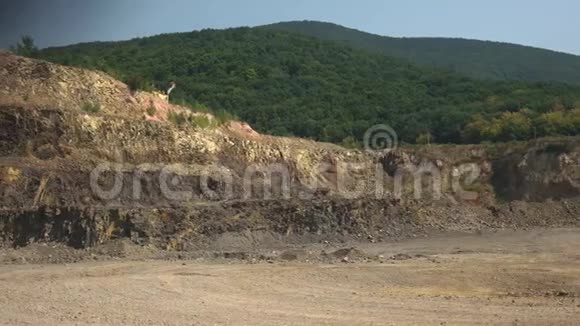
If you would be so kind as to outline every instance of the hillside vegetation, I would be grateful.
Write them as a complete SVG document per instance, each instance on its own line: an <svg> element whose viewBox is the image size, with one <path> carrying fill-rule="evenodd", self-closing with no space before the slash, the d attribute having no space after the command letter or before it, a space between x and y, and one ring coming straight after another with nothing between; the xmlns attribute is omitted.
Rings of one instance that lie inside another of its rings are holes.
<svg viewBox="0 0 580 326"><path fill-rule="evenodd" d="M364 32L330 23L311 21L294 22L287 22L264 26L266 28L300 33L324 40L337 41L356 48L390 56L406 59L418 64L443 68L458 72L470 77L480 79L504 80L555 81L580 85L580 56L520 45L496 42L451 38L398 38L381 36Z"/></svg>
<svg viewBox="0 0 580 326"><path fill-rule="evenodd" d="M547 135L572 135L580 133L580 89L569 85L552 83L498 82L473 80L447 71L420 67L403 60L372 53L298 34L261 28L237 28L225 30L206 30L198 32L169 34L120 42L92 43L42 50L37 56L54 62L103 70L129 83L132 87L165 89L171 80L177 81L177 88L172 95L173 101L207 105L216 111L226 111L237 115L259 131L279 135L292 135L355 146L362 139L366 130L376 124L390 124L405 142L477 143L483 141L504 141L526 139Z"/></svg>

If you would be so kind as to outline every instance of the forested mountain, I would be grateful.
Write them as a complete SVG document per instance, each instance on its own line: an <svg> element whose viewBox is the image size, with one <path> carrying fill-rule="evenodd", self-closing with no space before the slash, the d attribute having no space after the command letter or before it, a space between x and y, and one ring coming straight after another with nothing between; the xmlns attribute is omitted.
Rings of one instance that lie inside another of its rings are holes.
<svg viewBox="0 0 580 326"><path fill-rule="evenodd" d="M42 50L37 56L54 62L104 70L136 87L165 88L172 79L177 82L177 88L172 95L173 101L186 101L196 107L204 105L214 110L225 110L235 114L262 132L278 135L291 135L338 143L353 143L362 139L366 129L377 124L389 124L396 130L403 141L471 142L527 139L537 136L562 134L567 135L580 133L580 89L570 85L550 83L506 82L473 80L444 70L420 67L405 61L294 33L262 28L238 28L225 30L205 30L197 32L168 34L119 42L98 42Z"/></svg>
<svg viewBox="0 0 580 326"><path fill-rule="evenodd" d="M344 27L336 24L311 21L281 23L265 26L272 29L296 32L326 40L339 41L354 47L390 56L407 59L415 63L449 69L473 78L501 80L556 81L576 84L580 85L580 56L513 44L452 38L397 38L380 36Z"/></svg>

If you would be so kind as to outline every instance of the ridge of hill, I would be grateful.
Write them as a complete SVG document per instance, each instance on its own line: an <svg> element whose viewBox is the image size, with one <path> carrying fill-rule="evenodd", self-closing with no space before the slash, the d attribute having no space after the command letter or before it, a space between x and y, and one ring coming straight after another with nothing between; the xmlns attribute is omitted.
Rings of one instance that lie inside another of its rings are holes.
<svg viewBox="0 0 580 326"><path fill-rule="evenodd" d="M292 21L263 26L272 29L299 33L315 37L323 40L340 42L353 47L394 57L402 58L421 65L438 67L458 72L473 78L499 80L554 81L580 85L580 56L539 48L508 43L457 38L431 37L406 37L402 38L382 36L365 32L331 23L312 21Z"/></svg>

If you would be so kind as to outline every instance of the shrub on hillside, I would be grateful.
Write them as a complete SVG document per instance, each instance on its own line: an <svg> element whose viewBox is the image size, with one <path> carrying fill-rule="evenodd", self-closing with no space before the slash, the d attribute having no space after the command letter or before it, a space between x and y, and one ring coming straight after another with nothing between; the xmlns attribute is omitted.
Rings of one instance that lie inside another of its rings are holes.
<svg viewBox="0 0 580 326"><path fill-rule="evenodd" d="M84 111L88 113L95 113L100 112L101 108L100 104L98 103L94 103L88 102L84 104L82 104L84 105L80 108Z"/></svg>

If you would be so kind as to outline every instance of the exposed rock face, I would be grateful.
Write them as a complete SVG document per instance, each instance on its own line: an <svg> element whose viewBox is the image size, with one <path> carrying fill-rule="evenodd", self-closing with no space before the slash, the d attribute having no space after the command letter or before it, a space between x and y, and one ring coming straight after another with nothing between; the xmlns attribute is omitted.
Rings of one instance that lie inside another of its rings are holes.
<svg viewBox="0 0 580 326"><path fill-rule="evenodd" d="M485 228L570 225L580 223L580 143L578 139L555 139L535 143L471 146L438 146L402 148L383 153L347 150L337 146L304 140L259 135L242 122L206 129L178 126L165 121L167 112L185 112L185 108L171 105L152 94L144 93L131 94L127 86L102 73L55 65L0 53L0 238L6 245L21 246L40 241L61 241L76 247L90 246L117 238L129 238L137 243L150 243L162 248L182 250L201 247L227 233L264 232L295 241L315 241L347 238L378 241L441 230L475 230ZM86 102L99 102L103 110L97 113L86 113L80 109ZM147 107L155 106L158 119L145 119Z"/></svg>
<svg viewBox="0 0 580 326"><path fill-rule="evenodd" d="M554 143L542 147L530 149L523 157L516 153L507 155L495 161L493 169L495 174L492 182L498 195L506 200L515 200L540 201L547 198L558 199L574 197L579 195L580 175L580 158L577 143Z"/></svg>

